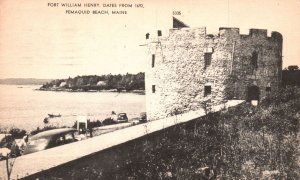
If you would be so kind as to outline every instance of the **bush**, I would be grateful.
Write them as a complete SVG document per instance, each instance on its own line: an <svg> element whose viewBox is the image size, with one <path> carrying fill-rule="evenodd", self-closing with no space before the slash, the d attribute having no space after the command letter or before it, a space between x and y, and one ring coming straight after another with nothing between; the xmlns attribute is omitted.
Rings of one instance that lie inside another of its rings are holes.
<svg viewBox="0 0 300 180"><path fill-rule="evenodd" d="M102 125L101 121L97 120L98 121L90 121L88 124L89 127L92 128L98 127L102 126Z"/></svg>
<svg viewBox="0 0 300 180"><path fill-rule="evenodd" d="M103 125L108 125L117 124L117 122L110 118L106 118L103 122Z"/></svg>
<svg viewBox="0 0 300 180"><path fill-rule="evenodd" d="M17 128L13 128L11 129L10 129L9 133L12 134L12 138L15 139L19 139L23 138L26 134L27 133L26 130L21 129Z"/></svg>

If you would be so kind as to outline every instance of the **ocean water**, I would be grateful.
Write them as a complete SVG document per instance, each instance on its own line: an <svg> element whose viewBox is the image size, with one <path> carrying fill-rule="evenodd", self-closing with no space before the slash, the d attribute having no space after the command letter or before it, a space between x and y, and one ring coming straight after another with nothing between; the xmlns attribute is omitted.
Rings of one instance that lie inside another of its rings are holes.
<svg viewBox="0 0 300 180"><path fill-rule="evenodd" d="M38 86L27 86L5 85L0 85L0 129L8 129L12 127L16 127L30 131L39 127L44 127L43 119L49 115L47 114L61 114L60 118L49 118L49 124L59 126L72 126L78 117L79 116L85 116L92 121L97 120L102 120L110 116L112 110L117 113L126 112L129 119L139 116L140 113L145 111L145 95L130 93L104 92L65 92L43 91L34 90L40 87Z"/></svg>

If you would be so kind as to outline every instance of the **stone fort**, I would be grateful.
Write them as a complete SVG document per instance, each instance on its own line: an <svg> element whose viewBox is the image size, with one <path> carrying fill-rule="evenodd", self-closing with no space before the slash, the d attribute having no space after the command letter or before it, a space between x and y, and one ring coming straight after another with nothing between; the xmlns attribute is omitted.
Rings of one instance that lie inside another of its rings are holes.
<svg viewBox="0 0 300 180"><path fill-rule="evenodd" d="M282 59L282 43L283 39L281 34L277 32L272 32L269 38L266 29L250 29L249 34L240 34L239 28L219 28L219 34L206 34L206 27L194 28L189 28L182 22L173 17L173 28L169 30L169 36L162 36L160 29L153 38L148 32L146 36L148 51L146 76L145 78L147 118L150 120L162 118L181 113L203 108L203 103L206 102L212 105L217 105L229 100L235 99L248 101L255 100L259 101L278 88L281 81Z"/></svg>

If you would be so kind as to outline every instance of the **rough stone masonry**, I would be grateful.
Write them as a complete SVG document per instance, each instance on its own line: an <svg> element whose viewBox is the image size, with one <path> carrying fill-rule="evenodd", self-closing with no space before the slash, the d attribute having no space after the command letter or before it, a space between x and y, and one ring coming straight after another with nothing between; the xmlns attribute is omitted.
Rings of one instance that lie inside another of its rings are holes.
<svg viewBox="0 0 300 180"><path fill-rule="evenodd" d="M282 35L277 32L272 32L270 37L267 36L267 30L259 29L251 29L248 35L241 35L238 28L219 28L219 34L206 34L206 27L196 28L183 27L170 29L169 37L163 37L161 31L158 31L158 36L149 38L150 34L146 35L148 50L146 78L146 97L147 119L152 120L162 118L180 113L203 108L206 102L212 105L220 104L227 100L235 99L244 100L261 100L273 91L277 89L281 81L282 59Z"/></svg>

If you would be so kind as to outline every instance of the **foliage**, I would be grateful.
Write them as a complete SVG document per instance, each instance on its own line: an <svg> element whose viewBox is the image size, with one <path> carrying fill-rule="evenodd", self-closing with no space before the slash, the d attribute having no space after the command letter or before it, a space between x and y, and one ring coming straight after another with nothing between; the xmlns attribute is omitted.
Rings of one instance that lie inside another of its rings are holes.
<svg viewBox="0 0 300 180"><path fill-rule="evenodd" d="M103 125L110 125L118 123L117 122L111 118L109 118L111 117L107 118L104 120L103 121Z"/></svg>
<svg viewBox="0 0 300 180"><path fill-rule="evenodd" d="M21 129L17 128L12 128L11 130L10 128L9 134L11 134L13 139L19 139L23 138L26 134L27 133L26 130Z"/></svg>
<svg viewBox="0 0 300 180"><path fill-rule="evenodd" d="M298 66L296 65L292 65L294 66L288 66L288 68L285 68L282 72L282 82L283 86L298 86L299 88L300 84L300 70Z"/></svg>
<svg viewBox="0 0 300 180"><path fill-rule="evenodd" d="M57 79L45 84L40 89L44 89L59 88L73 90L73 91L78 90L84 91L95 90L105 90L116 89L119 91L124 90L128 91L135 90L144 90L145 88L145 74L141 72L140 73L133 75L135 74L130 74L128 73L124 75L113 75L111 74L98 76L94 75L86 76L78 76L73 78L63 79ZM65 82L65 84L61 83Z"/></svg>
<svg viewBox="0 0 300 180"><path fill-rule="evenodd" d="M101 122L102 121L96 120L98 121L90 121L88 124L89 128L92 128L99 127L103 125Z"/></svg>
<svg viewBox="0 0 300 180"><path fill-rule="evenodd" d="M299 70L299 67L296 65L291 65L290 67L289 65L287 69L290 71Z"/></svg>

